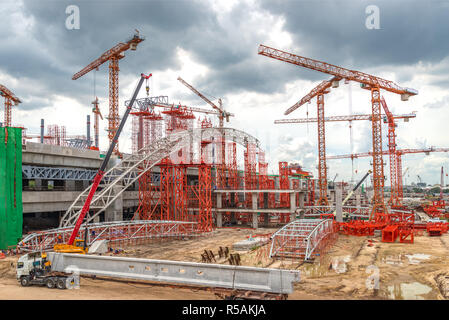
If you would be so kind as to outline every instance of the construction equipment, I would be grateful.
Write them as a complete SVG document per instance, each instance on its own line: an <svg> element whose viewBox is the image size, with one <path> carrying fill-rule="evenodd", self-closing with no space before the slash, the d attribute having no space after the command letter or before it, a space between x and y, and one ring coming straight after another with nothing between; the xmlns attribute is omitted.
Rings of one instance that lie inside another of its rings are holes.
<svg viewBox="0 0 449 320"><path fill-rule="evenodd" d="M336 116L324 117L324 121L328 122L349 121L366 120L371 121L372 115L366 114L353 114L355 115L340 116ZM295 119L284 119L274 120L274 124L280 124L301 123L313 123L319 120L316 118L297 118ZM408 114L394 115L393 116L394 119L403 119L406 121L411 118L415 118L417 114L413 113ZM386 123L386 117L384 114L383 118Z"/></svg>
<svg viewBox="0 0 449 320"><path fill-rule="evenodd" d="M130 49L134 51L140 42L144 41L144 37L140 36L139 32L136 29L136 33L128 40L124 43L121 42L105 52L97 59L92 62L80 71L73 75L72 80L76 80L89 72L93 70L97 70L99 66L109 60L109 104L108 127L108 135L110 144L111 144L118 128L120 122L118 105L119 101L119 81L118 77L119 71L119 60L125 57L124 52ZM119 151L118 142L116 142L114 152L115 154L120 155Z"/></svg>
<svg viewBox="0 0 449 320"><path fill-rule="evenodd" d="M125 124L130 112L139 92L144 80L148 80L152 75L151 73L147 76L141 73L141 76L130 102L127 107L119 126L112 141L100 167L96 175L93 180L93 183L86 200L80 213L78 217L75 225L69 240L67 244L69 246L73 246L72 248L75 252L79 252L79 247L73 245L78 234L80 228L86 215L89 210L92 199L105 173L105 170L108 163L114 150L121 132ZM66 246L65 248L68 250L71 248Z"/></svg>
<svg viewBox="0 0 449 320"><path fill-rule="evenodd" d="M0 84L0 96L2 96L6 99L4 104L5 108L4 113L4 122L3 126L5 127L9 127L11 126L11 122L12 116L11 109L13 104L13 102L16 107L20 102L21 104L21 100L14 95L11 91L4 86Z"/></svg>
<svg viewBox="0 0 449 320"><path fill-rule="evenodd" d="M258 54L262 55L306 68L329 74L333 76L331 80L334 86L338 86L337 81L344 79L347 81L354 81L359 83L363 89L370 90L371 94L372 114L372 140L373 150L372 154L373 160L373 187L374 191L373 206L371 216L380 213L388 213L384 200L383 190L384 186L384 178L382 152L380 89L401 95L401 101L407 101L409 97L418 94L418 91L410 88L403 88L393 82L371 75L359 71L351 70L320 61L296 55L290 53L266 46L260 45L258 49ZM293 106L285 112L287 114L292 111Z"/></svg>
<svg viewBox="0 0 449 320"><path fill-rule="evenodd" d="M211 101L191 85L189 84L180 77L177 78L178 82L179 81L188 88L196 94L215 109L219 112L218 119L219 117L219 128L223 128L224 123L224 119L226 118L226 122L229 122L229 117L232 115L228 112L224 111L221 98L218 99L218 102L219 106L218 106Z"/></svg>
<svg viewBox="0 0 449 320"><path fill-rule="evenodd" d="M95 146L96 150L99 150L99 123L100 117L102 121L103 119L103 117L99 108L99 104L98 97L96 97L94 101L92 103L93 107L92 111L94 114L94 138Z"/></svg>
<svg viewBox="0 0 449 320"><path fill-rule="evenodd" d="M335 77L330 80L322 82L298 102L293 106L288 109L284 114L287 115L295 110L305 103L310 103L310 100L315 97L317 98L317 121L318 135L317 133L318 141L318 176L319 194L318 205L328 206L327 191L327 172L325 140L325 128L324 105L324 95L330 92L330 87L339 87Z"/></svg>
<svg viewBox="0 0 449 320"><path fill-rule="evenodd" d="M394 118L387 105L383 96L382 95L380 101L385 112L387 118L388 128L388 142L390 169L390 197L389 202L392 207L402 207L402 197L400 198L398 197L399 191L400 188L402 193L402 175L401 168L398 168L398 155L396 151L396 137L395 130L396 124Z"/></svg>
<svg viewBox="0 0 449 320"><path fill-rule="evenodd" d="M444 170L442 165L441 170L441 175L440 179L441 177L440 184L440 199L439 199L440 201L443 200L443 195L444 179Z"/></svg>
<svg viewBox="0 0 449 320"><path fill-rule="evenodd" d="M219 128L223 128L224 122L225 117L227 122L229 122L229 117L232 115L228 112L224 111L221 98L218 99L219 107L211 101L191 85L189 84L180 77L176 78L179 81L206 102L214 109L219 112ZM226 179L225 166L226 168L226 150L225 141L224 137L221 137L220 152L221 157L220 162L218 166L218 174L217 187L224 188L226 183L225 181Z"/></svg>
<svg viewBox="0 0 449 320"><path fill-rule="evenodd" d="M48 260L47 253L33 252L21 256L18 260L16 270L16 277L22 286L39 285L45 285L46 287L51 289L56 287L59 289L66 289L68 286L69 274L62 272L58 272L52 271L51 262Z"/></svg>
<svg viewBox="0 0 449 320"><path fill-rule="evenodd" d="M342 206L344 206L349 199L351 198L354 193L360 186L365 180L372 172L372 170L368 170L367 172L362 178L354 187L348 194L342 202ZM336 209L335 209L332 214L335 216L336 216ZM346 217L350 214L346 212L345 211Z"/></svg>

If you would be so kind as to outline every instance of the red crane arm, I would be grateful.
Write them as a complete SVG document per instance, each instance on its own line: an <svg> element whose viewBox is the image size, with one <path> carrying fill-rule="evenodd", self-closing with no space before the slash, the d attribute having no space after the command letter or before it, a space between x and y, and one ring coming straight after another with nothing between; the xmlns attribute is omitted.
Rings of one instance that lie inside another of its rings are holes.
<svg viewBox="0 0 449 320"><path fill-rule="evenodd" d="M328 93L328 91L327 91L331 86L333 81L337 80L341 80L342 79L338 77L334 77L330 80L327 80L323 81L317 86L313 89L305 96L299 101L291 107L285 111L284 115L288 115L289 114L304 104L310 102L310 100L320 93Z"/></svg>
<svg viewBox="0 0 449 320"><path fill-rule="evenodd" d="M222 113L224 112L222 109L217 106L206 97L197 90L192 86L185 81L180 77L178 77L177 80L179 81L196 94L215 109Z"/></svg>
<svg viewBox="0 0 449 320"><path fill-rule="evenodd" d="M324 117L324 121L348 121L367 120L371 121L373 115L365 114L357 114L353 115ZM299 118L295 119L281 119L273 121L275 124L298 123L310 123L317 122L317 118ZM411 114L393 115L393 119L404 119L415 118L416 114L413 113Z"/></svg>
<svg viewBox="0 0 449 320"><path fill-rule="evenodd" d="M119 56L123 52L129 49L135 48L136 45L145 39L137 34L135 34L132 38L125 43L119 43L110 49L105 52L97 59L92 62L80 71L73 75L72 80L76 80L94 69L98 68L102 64L110 59L115 56Z"/></svg>
<svg viewBox="0 0 449 320"><path fill-rule="evenodd" d="M397 153L402 155L403 154L420 153L424 153L428 154L431 152L449 152L449 148L439 148L429 147L431 148L419 149L403 149L397 150ZM327 156L327 159L339 159L352 158L350 159L356 158L367 157L372 156L372 152L366 152L364 153L351 154L339 155L331 156ZM382 154L386 155L389 154L389 150L384 150L383 149Z"/></svg>
<svg viewBox="0 0 449 320"><path fill-rule="evenodd" d="M0 84L0 96L2 96L13 101L16 105L22 102L21 101L21 100L14 95L11 91L4 86Z"/></svg>
<svg viewBox="0 0 449 320"><path fill-rule="evenodd" d="M394 125L394 118L387 105L383 96L382 95L380 100L383 108L387 117L388 122L390 125Z"/></svg>
<svg viewBox="0 0 449 320"><path fill-rule="evenodd" d="M410 88L403 88L391 81L355 70L351 70L313 59L300 56L260 44L258 50L258 54L273 58L282 61L318 71L345 79L358 82L365 86L376 87L395 93L405 95L412 96L418 94L418 91Z"/></svg>

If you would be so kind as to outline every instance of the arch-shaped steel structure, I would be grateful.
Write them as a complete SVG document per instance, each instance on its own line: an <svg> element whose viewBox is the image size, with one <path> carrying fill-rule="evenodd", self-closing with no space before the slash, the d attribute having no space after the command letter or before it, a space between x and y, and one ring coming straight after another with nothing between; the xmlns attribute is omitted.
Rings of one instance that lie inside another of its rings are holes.
<svg viewBox="0 0 449 320"><path fill-rule="evenodd" d="M143 148L136 154L126 156L118 163L107 171L104 176L101 183L92 200L90 208L94 212L87 215L85 219L85 223L91 223L98 215L106 210L121 194L144 174L163 159L183 148L189 147L193 143L204 140L221 137L228 141L232 141L246 147L248 144L252 144L259 148L259 143L258 139L243 131L231 128L194 128L196 129L182 131L172 134L159 140L148 146ZM79 195L67 210L60 222L60 227L68 227L74 225L85 202L91 186L89 186Z"/></svg>

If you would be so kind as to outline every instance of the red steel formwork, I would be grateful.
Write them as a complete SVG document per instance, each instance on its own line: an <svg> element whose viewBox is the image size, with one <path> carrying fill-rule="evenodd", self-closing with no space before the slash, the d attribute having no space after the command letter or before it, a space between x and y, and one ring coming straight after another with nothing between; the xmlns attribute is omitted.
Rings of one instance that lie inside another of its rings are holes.
<svg viewBox="0 0 449 320"><path fill-rule="evenodd" d="M199 179L198 188L199 210L199 215L197 221L198 232L209 232L213 230L212 203L211 192L212 194L212 188L211 169L210 165L205 164L201 164L198 168Z"/></svg>
<svg viewBox="0 0 449 320"><path fill-rule="evenodd" d="M286 162L279 162L279 189L284 190L288 190L289 188L289 176L288 163ZM288 193L281 193L280 196L280 207L289 207L289 197Z"/></svg>
<svg viewBox="0 0 449 320"><path fill-rule="evenodd" d="M268 176L267 178L268 170L268 163L265 162L265 154L264 152L260 150L258 159L259 163L259 189L268 189ZM260 208L264 208L264 194L260 192L259 197L259 203L258 207Z"/></svg>
<svg viewBox="0 0 449 320"><path fill-rule="evenodd" d="M257 165L256 158L256 146L248 142L246 151L244 153L244 172L245 190L252 190L257 189L257 180L256 169ZM245 198L246 208L252 208L252 197L251 193L246 193Z"/></svg>
<svg viewBox="0 0 449 320"><path fill-rule="evenodd" d="M315 180L311 179L308 179L307 182L307 199L306 206L314 206L315 204Z"/></svg>

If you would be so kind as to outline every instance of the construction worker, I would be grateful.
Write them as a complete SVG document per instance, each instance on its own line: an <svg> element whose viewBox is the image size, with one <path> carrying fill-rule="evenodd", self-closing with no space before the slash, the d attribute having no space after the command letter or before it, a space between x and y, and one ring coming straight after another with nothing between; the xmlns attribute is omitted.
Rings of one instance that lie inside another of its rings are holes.
<svg viewBox="0 0 449 320"><path fill-rule="evenodd" d="M47 261L47 255L46 253L42 253L42 269L46 271L50 271L51 267L51 263L48 259Z"/></svg>

